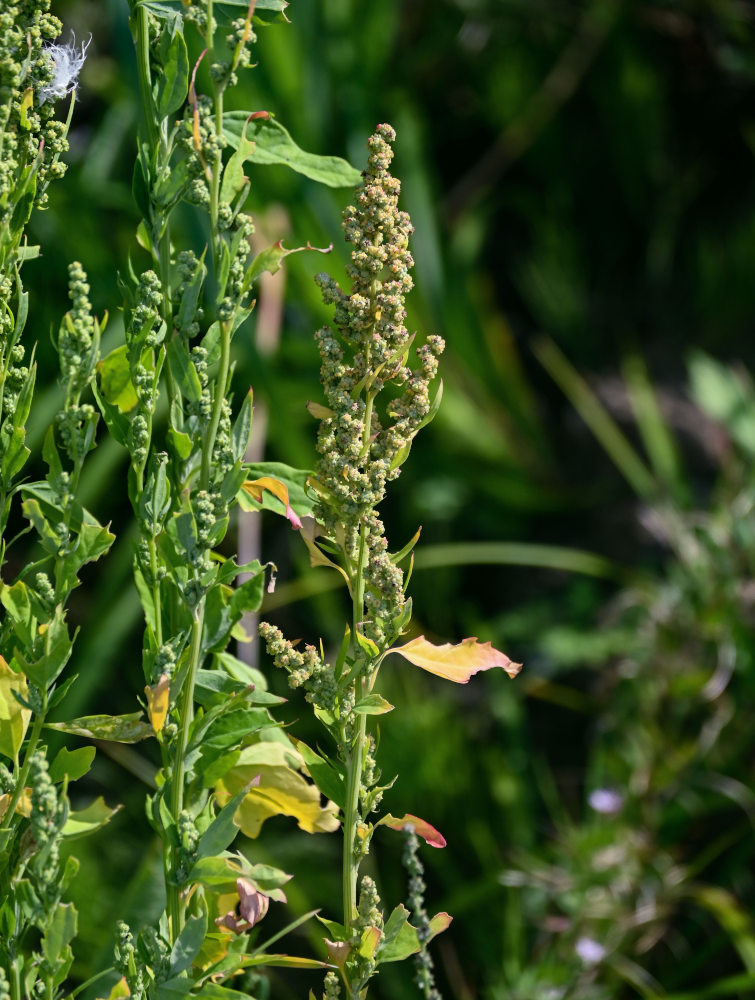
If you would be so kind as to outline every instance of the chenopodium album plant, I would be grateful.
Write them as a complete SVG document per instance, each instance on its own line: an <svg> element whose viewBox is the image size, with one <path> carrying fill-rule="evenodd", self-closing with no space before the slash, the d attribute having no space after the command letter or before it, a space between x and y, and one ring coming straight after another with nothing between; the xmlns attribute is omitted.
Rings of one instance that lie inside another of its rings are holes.
<svg viewBox="0 0 755 1000"><path fill-rule="evenodd" d="M408 215L398 209L399 183L389 172L395 134L389 125L380 125L368 143L368 165L356 193L356 205L345 208L343 230L353 248L347 272L353 284L348 295L327 274L317 277L326 303L335 305L334 330L325 327L317 335L326 404L310 403L310 410L320 421L317 470L308 480L313 512L301 527L313 565L330 566L343 575L351 598L351 616L334 663L326 662L322 650L308 644L302 652L270 624L262 623L259 630L276 665L287 671L290 687L301 688L331 738L332 756L328 757L294 740L314 779L339 807L343 820L342 922L324 919L330 958L339 971L326 976L326 996L364 997L368 981L382 964L418 954L418 980L426 996L436 995L426 943L451 923L445 912L428 919L422 899L422 873L416 849L417 834L434 847L445 846L444 838L427 822L414 815L374 817L390 784L380 785L376 740L367 723L393 709L375 688L384 657L393 651L419 667L456 682L466 682L476 671L501 666L513 677L520 667L488 644L470 638L458 645L435 646L422 636L401 645L394 645L410 623L411 609L401 564L409 559L420 532L400 551L392 555L377 510L389 482L397 478L417 432L433 418L440 402L440 390L431 403L429 391L444 344L439 336L430 336L416 351L416 368L408 364L413 337L405 327L404 295L411 289L409 239L412 228ZM402 903L385 915L374 880L359 871L378 826L406 831L412 913Z"/></svg>
<svg viewBox="0 0 755 1000"><path fill-rule="evenodd" d="M64 318L57 337L63 403L44 440L42 456L49 470L44 480L32 483L22 477L30 452L26 444L26 426L34 398L35 374L34 349L23 342L30 304L20 276L23 263L40 255L25 239L25 227L34 208L45 208L48 183L66 171L58 156L67 149L67 126L54 118L55 101L72 89L84 51L52 44L62 26L49 12L49 0L4 4L0 16L0 444L0 647L0 995L7 997L60 997L73 957L71 944L76 932L76 910L62 898L79 865L72 856L60 863L61 840L98 828L112 814L101 800L77 814L69 809L68 786L90 769L95 748L62 749L50 763L42 737L49 711L60 702L74 678L59 682L74 645L66 619L66 606L84 565L104 555L114 538L77 500L77 489L88 452L93 449L98 415L87 398L99 357L100 326L91 314L86 276L78 263L68 269L73 308ZM29 544L16 544L31 531L36 537L36 551L28 562Z"/></svg>

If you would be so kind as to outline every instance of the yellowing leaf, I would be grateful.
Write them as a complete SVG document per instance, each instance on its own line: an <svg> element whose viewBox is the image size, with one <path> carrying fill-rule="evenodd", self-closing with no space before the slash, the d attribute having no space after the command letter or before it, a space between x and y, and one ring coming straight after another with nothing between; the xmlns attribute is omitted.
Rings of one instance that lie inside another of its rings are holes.
<svg viewBox="0 0 755 1000"><path fill-rule="evenodd" d="M144 687L147 700L147 709L149 718L155 733L159 733L163 727L167 716L170 698L170 679L168 673L163 673L159 679L158 683L152 687Z"/></svg>
<svg viewBox="0 0 755 1000"><path fill-rule="evenodd" d="M131 996L130 990L124 976L114 985L107 998L102 998L102 1000L121 1000L121 998L127 998Z"/></svg>
<svg viewBox="0 0 755 1000"><path fill-rule="evenodd" d="M290 506L288 488L283 482L272 477L265 476L254 480L248 480L243 483L241 489L258 502L261 502L263 490L267 490L280 500L285 505L285 515L295 529L300 529L302 525L300 519Z"/></svg>
<svg viewBox="0 0 755 1000"><path fill-rule="evenodd" d="M515 677L521 669L522 665L511 661L505 654L492 647L491 642L479 643L476 637L467 638L457 645L448 643L436 646L421 636L402 646L393 648L387 652L397 653L415 665L429 672L458 683L467 683L472 675L480 671L498 667L504 669L511 678Z"/></svg>
<svg viewBox="0 0 755 1000"><path fill-rule="evenodd" d="M31 815L31 788L26 787L20 797L15 809L15 812L27 818ZM11 795L7 793L0 795L0 823L3 819L11 802Z"/></svg>
<svg viewBox="0 0 755 1000"><path fill-rule="evenodd" d="M14 690L24 698L29 694L25 676L21 673L13 671L2 656L0 656L0 753L15 761L24 739L31 715L30 711L22 706L14 696Z"/></svg>
<svg viewBox="0 0 755 1000"><path fill-rule="evenodd" d="M246 835L253 838L257 836L264 821L274 815L287 815L295 818L300 828L310 833L333 831L339 827L338 807L330 801L323 808L318 788L306 780L299 770L304 766L303 759L294 749L268 740L243 749L238 762L215 787L221 801L229 799L249 785L259 775L259 782L248 791L234 817L234 821Z"/></svg>

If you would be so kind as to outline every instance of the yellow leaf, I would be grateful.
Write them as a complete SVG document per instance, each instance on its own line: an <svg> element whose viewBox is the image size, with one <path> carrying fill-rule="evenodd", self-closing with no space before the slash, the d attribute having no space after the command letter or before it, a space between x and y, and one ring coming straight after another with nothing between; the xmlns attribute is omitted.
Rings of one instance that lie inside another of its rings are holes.
<svg viewBox="0 0 755 1000"><path fill-rule="evenodd" d="M20 797L15 809L15 812L27 818L31 815L31 788L26 787ZM11 795L7 793L0 796L0 823L5 816L11 800Z"/></svg>
<svg viewBox="0 0 755 1000"><path fill-rule="evenodd" d="M503 669L513 678L520 672L522 664L512 662L505 654L493 648L491 642L479 643L476 637L467 638L457 645L448 643L436 646L421 636L402 646L387 651L397 653L420 668L457 683L467 683L472 675L479 671L499 667Z"/></svg>
<svg viewBox="0 0 755 1000"><path fill-rule="evenodd" d="M22 673L13 671L0 654L0 753L15 761L24 739L31 715L30 711L22 706L14 696L14 691L25 698L29 695L26 679Z"/></svg>
<svg viewBox="0 0 755 1000"><path fill-rule="evenodd" d="M170 679L168 673L163 673L154 687L145 687L148 715L154 731L157 735L161 731L165 723L168 711L170 698Z"/></svg>
<svg viewBox="0 0 755 1000"><path fill-rule="evenodd" d="M280 500L285 505L285 515L295 529L301 529L301 521L290 505L288 488L284 483L277 479L265 476L255 480L248 480L243 483L241 489L258 502L262 501L263 490L267 490Z"/></svg>
<svg viewBox="0 0 755 1000"><path fill-rule="evenodd" d="M256 838L265 820L276 815L286 815L295 818L300 828L309 833L334 831L339 825L337 805L328 801L323 808L319 790L298 771L304 767L303 758L292 748L268 740L243 749L237 763L215 787L221 802L238 793L258 776L260 781L251 788L241 803L234 818L235 822L248 837Z"/></svg>

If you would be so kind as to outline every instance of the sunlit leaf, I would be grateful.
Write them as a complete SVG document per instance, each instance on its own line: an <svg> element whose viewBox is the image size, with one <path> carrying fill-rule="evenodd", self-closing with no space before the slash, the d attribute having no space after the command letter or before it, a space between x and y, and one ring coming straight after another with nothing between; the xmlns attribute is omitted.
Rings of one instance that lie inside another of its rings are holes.
<svg viewBox="0 0 755 1000"><path fill-rule="evenodd" d="M253 745L242 750L238 763L215 787L221 801L239 792L258 775L259 783L246 794L235 816L235 822L246 835L255 838L265 820L276 815L287 815L296 819L299 827L309 833L330 832L338 828L337 807L332 801L322 807L319 789L300 773L304 761L296 751L279 743L270 741Z"/></svg>
<svg viewBox="0 0 755 1000"><path fill-rule="evenodd" d="M307 153L296 144L284 126L271 117L259 117L251 120L248 113L241 111L231 111L223 115L223 132L232 147L237 148L246 125L245 139L256 144L254 152L248 159L254 164L263 165L282 164L311 179L331 187L355 187L361 180L361 173L342 158Z"/></svg>
<svg viewBox="0 0 755 1000"><path fill-rule="evenodd" d="M160 733L165 723L169 707L170 697L170 676L164 672L159 679L158 683L151 687L146 685L145 690L147 702L147 709L150 722L155 733Z"/></svg>
<svg viewBox="0 0 755 1000"><path fill-rule="evenodd" d="M501 667L512 678L518 674L522 665L511 661L506 655L492 647L490 642L479 643L476 637L468 638L455 645L448 643L436 646L421 636L404 645L392 648L388 652L398 653L413 664L427 671L457 683L467 683L472 675L480 671Z"/></svg>
<svg viewBox="0 0 755 1000"><path fill-rule="evenodd" d="M70 812L62 831L64 837L73 838L86 835L93 832L103 826L120 810L121 806L119 805L112 809L108 807L101 795L84 810Z"/></svg>
<svg viewBox="0 0 755 1000"><path fill-rule="evenodd" d="M24 739L31 715L30 710L22 706L14 695L14 691L24 698L28 698L28 688L25 676L12 670L0 654L0 752L14 761Z"/></svg>
<svg viewBox="0 0 755 1000"><path fill-rule="evenodd" d="M283 505L285 509L285 515L295 529L301 529L301 520L290 505L288 488L286 484L277 479L267 476L252 480L246 480L241 487L241 491L247 494L258 503L262 503L264 490L274 495Z"/></svg>
<svg viewBox="0 0 755 1000"><path fill-rule="evenodd" d="M66 722L50 723L46 724L48 728L93 739L99 739L124 743L134 743L149 737L153 735L152 727L143 721L141 712L120 716L98 715L84 717Z"/></svg>

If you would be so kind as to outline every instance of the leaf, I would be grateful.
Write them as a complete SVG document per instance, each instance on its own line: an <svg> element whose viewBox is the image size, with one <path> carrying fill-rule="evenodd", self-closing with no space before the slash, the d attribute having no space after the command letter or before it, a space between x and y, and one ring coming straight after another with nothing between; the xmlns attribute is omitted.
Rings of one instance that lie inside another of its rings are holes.
<svg viewBox="0 0 755 1000"><path fill-rule="evenodd" d="M49 773L50 779L55 783L61 782L68 776L69 783L79 779L90 770L96 754L96 748L91 746L77 748L71 751L64 747L59 751L50 766Z"/></svg>
<svg viewBox="0 0 755 1000"><path fill-rule="evenodd" d="M521 669L522 665L511 661L505 654L493 648L491 642L479 643L476 637L470 637L455 645L447 643L437 647L421 636L400 647L393 647L387 653L398 653L413 664L427 671L457 683L467 683L472 675L479 671L500 667L506 671L511 678L515 677Z"/></svg>
<svg viewBox="0 0 755 1000"><path fill-rule="evenodd" d="M378 715L385 714L393 710L394 706L380 695L376 693L372 693L359 700L354 706L354 711L361 714L368 715Z"/></svg>
<svg viewBox="0 0 755 1000"><path fill-rule="evenodd" d="M74 838L90 834L106 824L121 808L120 804L112 809L108 807L101 795L95 801L82 811L70 812L62 831L62 835L67 838Z"/></svg>
<svg viewBox="0 0 755 1000"><path fill-rule="evenodd" d="M345 809L346 788L344 775L332 765L330 761L317 753L299 739L293 739L293 743L302 757L308 771L313 780L323 794L337 804L341 809Z"/></svg>
<svg viewBox="0 0 755 1000"><path fill-rule="evenodd" d="M207 913L204 909L201 914L190 917L185 924L176 940L171 953L169 973L173 976L177 976L191 966L201 947L207 931Z"/></svg>
<svg viewBox="0 0 755 1000"><path fill-rule="evenodd" d="M156 107L160 118L164 118L176 111L182 106L186 98L188 90L189 64L186 44L180 30L175 30L171 38L169 31L163 31L161 42L162 70L157 87Z"/></svg>
<svg viewBox="0 0 755 1000"><path fill-rule="evenodd" d="M126 979L123 976L112 988L107 998L101 998L101 1000L123 1000L131 996L130 990Z"/></svg>
<svg viewBox="0 0 755 1000"><path fill-rule="evenodd" d="M25 677L22 673L13 671L0 654L0 753L15 761L24 739L31 716L30 710L23 707L14 695L15 691L24 698L28 698L28 688Z"/></svg>
<svg viewBox="0 0 755 1000"><path fill-rule="evenodd" d="M314 247L309 242L304 246L288 249L283 246L282 241L278 241L273 245L260 252L253 260L244 278L244 288L248 289L261 274L268 272L273 275L279 271L283 261L288 255L305 251L316 251L322 254L329 254L332 250L332 244L325 248Z"/></svg>
<svg viewBox="0 0 755 1000"><path fill-rule="evenodd" d="M222 852L232 843L239 831L238 827L234 822L234 815L246 793L245 788L229 801L221 810L201 836L198 843L196 853L198 859L218 855Z"/></svg>
<svg viewBox="0 0 755 1000"><path fill-rule="evenodd" d="M321 807L319 789L304 778L298 770L304 763L302 757L292 748L276 742L266 741L243 749L237 764L215 787L220 799L236 794L259 775L259 783L246 794L236 814L235 822L248 837L255 838L265 820L276 815L288 815L296 819L299 827L309 833L330 832L338 828L337 807L332 801Z"/></svg>
<svg viewBox="0 0 755 1000"><path fill-rule="evenodd" d="M259 503L263 505L263 490L271 493L282 503L285 509L285 516L290 522L294 529L301 529L301 521L290 505L288 487L281 481L272 477L265 476L254 480L247 480L242 484L240 492L246 494Z"/></svg>
<svg viewBox="0 0 755 1000"><path fill-rule="evenodd" d="M77 911L72 903L58 903L53 912L52 918L46 929L42 942L42 950L48 962L55 966L66 947L77 933Z"/></svg>
<svg viewBox="0 0 755 1000"><path fill-rule="evenodd" d="M387 940L379 951L379 959L382 963L400 961L420 951L421 947L417 931L409 922L403 923L393 941L388 944ZM429 922L429 934L424 944L426 944L450 925L452 918L444 912L435 915Z"/></svg>
<svg viewBox="0 0 755 1000"><path fill-rule="evenodd" d="M156 734L161 731L166 721L170 700L170 676L164 672L159 679L158 683L152 687L146 685L145 690L147 702L147 710L151 725Z"/></svg>
<svg viewBox="0 0 755 1000"><path fill-rule="evenodd" d="M346 161L338 157L309 154L299 148L285 128L271 117L248 120L250 115L242 111L231 111L223 115L223 131L231 146L238 148L246 123L246 139L256 144L254 153L248 158L254 163L260 165L282 164L311 179L331 187L354 187L361 182L361 173Z"/></svg>
<svg viewBox="0 0 755 1000"><path fill-rule="evenodd" d="M128 347L124 344L115 349L98 363L101 393L104 399L109 403L117 407L120 412L125 413L130 411L137 405L138 399L135 388L132 381L128 356Z"/></svg>
<svg viewBox="0 0 755 1000"><path fill-rule="evenodd" d="M385 814L374 826L383 825L402 832L407 825L411 825L414 829L415 834L425 840L428 845L438 848L446 847L446 840L439 831L427 822L411 814L406 814L399 819L389 814Z"/></svg>
<svg viewBox="0 0 755 1000"><path fill-rule="evenodd" d="M152 727L142 721L142 712L119 716L99 715L84 717L67 722L47 723L46 727L71 734L96 739L125 743L134 743L147 738L153 735Z"/></svg>

